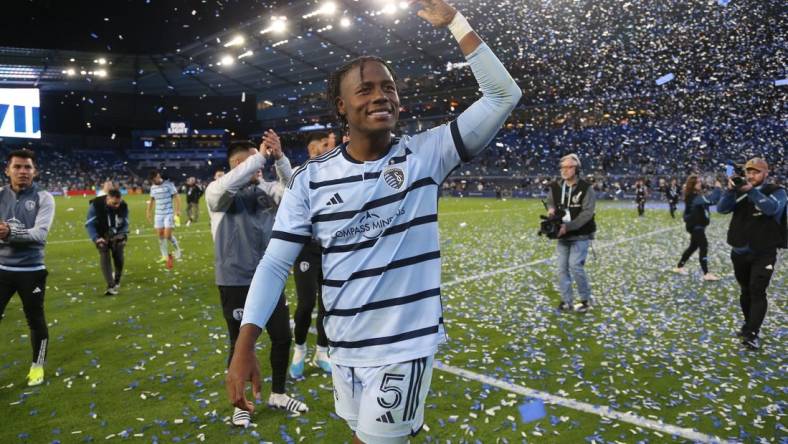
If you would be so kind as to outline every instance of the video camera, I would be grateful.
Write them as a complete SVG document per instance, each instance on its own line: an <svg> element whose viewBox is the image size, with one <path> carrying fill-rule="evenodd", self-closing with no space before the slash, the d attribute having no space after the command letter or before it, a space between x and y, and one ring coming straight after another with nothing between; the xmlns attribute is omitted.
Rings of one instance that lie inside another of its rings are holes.
<svg viewBox="0 0 788 444"><path fill-rule="evenodd" d="M747 181L745 177L745 171L743 163L736 163L729 161L726 166L726 175L732 182L735 188L739 188L747 184Z"/></svg>
<svg viewBox="0 0 788 444"><path fill-rule="evenodd" d="M565 209L560 206L558 206L553 216L544 215L540 215L541 221L538 233L539 237L543 235L550 239L558 239L558 235L563 221L563 216ZM544 206L547 210L547 204L543 201Z"/></svg>

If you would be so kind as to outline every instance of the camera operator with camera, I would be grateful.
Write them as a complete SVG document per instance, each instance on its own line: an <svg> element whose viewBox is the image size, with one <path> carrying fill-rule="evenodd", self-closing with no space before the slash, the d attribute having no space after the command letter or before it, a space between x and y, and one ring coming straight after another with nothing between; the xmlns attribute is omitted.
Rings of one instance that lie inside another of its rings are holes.
<svg viewBox="0 0 788 444"><path fill-rule="evenodd" d="M558 311L570 311L574 309L573 300L572 279L576 283L581 303L577 309L578 313L589 311L591 304L591 288L584 268L590 244L596 230L594 216L596 196L590 184L580 178L578 173L581 168L581 162L576 154L568 154L560 159L560 172L562 180L551 183L547 198L548 220L558 217L561 221L557 234L558 284L561 300Z"/></svg>
<svg viewBox="0 0 788 444"><path fill-rule="evenodd" d="M718 212L722 214L733 213L727 235L727 243L732 246L731 258L736 279L741 288L740 302L744 317L744 323L737 335L742 338L742 344L753 350L760 349L759 332L767 311L766 291L773 273L776 260L776 249L788 247L786 216L786 189L766 181L769 171L768 163L760 158L753 158L744 165L744 178L739 171L729 178L728 189L718 204Z"/></svg>

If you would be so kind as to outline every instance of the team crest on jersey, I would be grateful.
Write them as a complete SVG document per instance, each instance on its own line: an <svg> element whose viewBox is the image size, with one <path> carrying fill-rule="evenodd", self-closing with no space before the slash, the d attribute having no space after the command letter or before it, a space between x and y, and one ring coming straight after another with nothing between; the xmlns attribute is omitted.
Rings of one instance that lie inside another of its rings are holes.
<svg viewBox="0 0 788 444"><path fill-rule="evenodd" d="M242 308L238 308L233 310L233 319L237 320L238 321L242 321L244 309Z"/></svg>
<svg viewBox="0 0 788 444"><path fill-rule="evenodd" d="M36 205L35 202L36 201L28 200L25 203L25 209L28 211L32 211L34 210Z"/></svg>
<svg viewBox="0 0 788 444"><path fill-rule="evenodd" d="M403 185L405 181L405 174L403 170L397 167L390 167L385 170L383 175L386 183L395 190L399 190Z"/></svg>
<svg viewBox="0 0 788 444"><path fill-rule="evenodd" d="M309 270L310 269L310 265L308 261L303 261L299 263L299 268L301 272L305 272Z"/></svg>

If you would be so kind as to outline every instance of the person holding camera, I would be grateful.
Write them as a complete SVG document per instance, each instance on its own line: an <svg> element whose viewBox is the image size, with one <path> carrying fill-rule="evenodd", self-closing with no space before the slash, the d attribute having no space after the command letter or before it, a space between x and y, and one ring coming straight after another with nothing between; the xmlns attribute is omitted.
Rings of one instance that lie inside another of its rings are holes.
<svg viewBox="0 0 788 444"><path fill-rule="evenodd" d="M744 318L744 324L736 335L742 338L742 344L753 350L760 349L759 332L767 311L767 289L774 271L777 249L788 247L788 226L786 222L786 190L778 185L766 182L769 172L769 167L766 161L757 157L748 161L744 167L744 177L737 175L730 178L728 187L717 207L719 213L724 214L733 213L727 235L727 243L732 246L731 258L736 279L741 289L740 296L740 303Z"/></svg>
<svg viewBox="0 0 788 444"><path fill-rule="evenodd" d="M125 261L124 250L127 241L129 228L127 203L122 200L122 195L118 189L110 188L106 194L90 201L85 225L87 232L100 254L100 264L102 273L107 284L105 295L115 295L119 293L121 277Z"/></svg>
<svg viewBox="0 0 788 444"><path fill-rule="evenodd" d="M717 181L714 189L710 195L705 195L701 178L696 175L689 175L684 187L685 205L683 218L685 222L687 232L690 233L690 245L683 253L677 266L673 271L686 276L689 272L683 267L694 252L699 249L699 259L704 281L718 281L720 278L708 271L708 242L705 231L710 222L710 213L709 208L717 203L721 196L721 183Z"/></svg>
<svg viewBox="0 0 788 444"><path fill-rule="evenodd" d="M575 281L580 298L580 304L576 310L580 312L589 311L591 304L591 290L584 267L590 244L596 230L594 217L596 196L589 183L578 176L581 165L579 157L575 154L568 154L560 160L561 181L552 182L547 197L548 217L561 216L562 223L558 233L557 249L558 269L558 284L561 300L558 311L574 311L572 281Z"/></svg>

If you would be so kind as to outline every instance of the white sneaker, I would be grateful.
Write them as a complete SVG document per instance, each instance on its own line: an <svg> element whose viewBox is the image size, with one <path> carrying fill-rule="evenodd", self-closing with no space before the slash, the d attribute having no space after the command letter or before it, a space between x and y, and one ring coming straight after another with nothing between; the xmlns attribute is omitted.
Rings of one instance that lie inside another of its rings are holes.
<svg viewBox="0 0 788 444"><path fill-rule="evenodd" d="M271 394L268 400L268 406L274 408L287 410L289 412L298 414L308 412L308 408L306 404L293 398L292 398L285 394L271 393Z"/></svg>
<svg viewBox="0 0 788 444"><path fill-rule="evenodd" d="M711 273L707 273L703 275L702 280L705 281L719 281L720 279L719 277Z"/></svg>
<svg viewBox="0 0 788 444"><path fill-rule="evenodd" d="M175 250L173 254L174 259L179 260L182 258L182 251L179 247L179 249Z"/></svg>
<svg viewBox="0 0 788 444"><path fill-rule="evenodd" d="M684 275L688 275L689 272L683 267L677 267L672 269L673 272L679 274Z"/></svg>
<svg viewBox="0 0 788 444"><path fill-rule="evenodd" d="M247 428L251 423L251 417L249 412L235 407L231 422L235 426Z"/></svg>

